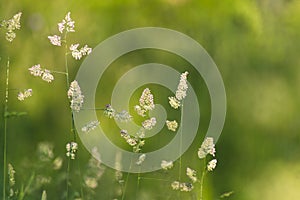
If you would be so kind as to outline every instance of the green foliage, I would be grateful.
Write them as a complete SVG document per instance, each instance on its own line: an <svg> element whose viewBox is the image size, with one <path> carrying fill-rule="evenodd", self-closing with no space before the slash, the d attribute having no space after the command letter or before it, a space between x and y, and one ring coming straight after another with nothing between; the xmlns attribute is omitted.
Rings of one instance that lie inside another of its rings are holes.
<svg viewBox="0 0 300 200"><path fill-rule="evenodd" d="M8 151L9 160L14 163L17 173L16 187L19 188L19 196L25 199L27 194L31 192L30 199L58 199L64 198L66 174L62 169L58 172L53 169L50 160L47 165L39 163L33 168L28 165L40 158L35 156L36 148L41 141L48 141L55 145L55 156L65 156L65 143L68 139L70 120L63 76L58 76L52 85L30 76L28 68L37 63L42 62L52 70L63 70L64 58L60 57L62 50L50 46L47 36L56 31L56 23L70 10L73 15L79 35L70 35L70 39L84 41L93 47L108 37L112 35L128 29L147 26L160 26L180 31L190 36L202 44L217 64L224 80L228 99L228 109L226 123L221 137L217 144L219 164L213 177L208 174L204 197L209 200L217 198L247 200L262 196L272 200L285 199L278 192L270 193L274 189L279 190L277 184L290 185L289 190L292 198L299 199L298 188L288 183L296 178L288 173L287 166L296 166L295 172L299 171L299 163L296 159L299 154L299 135L300 123L298 123L300 104L299 86L300 82L299 54L300 50L300 2L295 0L262 1L248 0L230 0L226 1L206 0L161 0L147 1L143 0L105 1L94 0L86 1L81 0L75 1L66 0L58 1L30 1L2 0L0 10L0 20L8 18L17 12L22 11L22 28L16 32L17 36L12 44L7 43L1 27L0 52L2 59L0 63L1 105L3 104L5 69L4 59L9 53L11 61L10 88L23 88L32 85L34 91L38 91L28 101L20 103L12 91L10 98L9 111L0 110L5 118L9 118ZM109 100L113 86L120 76L132 65L149 62L158 62L174 66L181 71L183 66L190 66L184 60L168 54L149 50L149 55L142 52L133 53L123 57L114 62L106 73L106 85L99 83L102 92L96 95L98 106L102 108ZM166 196L170 199L179 199L170 188L169 184L158 180L163 176L171 182L176 178L175 174L158 171L152 175L147 174L151 179L141 179L139 191L136 190L136 175L130 176L125 199L134 199L137 195L141 199L161 199ZM200 169L196 154L208 125L210 116L210 106L209 95L204 83L198 82L200 76L192 72L190 82L200 91L201 125L199 135L191 147L183 156L182 162L194 169ZM85 188L89 195L96 199L118 198L123 186L114 179L114 172L108 169L94 193ZM77 170L71 174L72 181L71 190L75 197L80 196L80 184L84 184ZM78 151L81 161L72 165L84 169L89 160L89 153L83 148ZM56 176L51 185L45 183L38 187L34 183L42 172L49 176ZM69 61L70 77L74 78L81 62ZM160 141L153 140L152 144L163 145L171 138ZM1 123L0 146L3 146L3 123ZM120 134L116 128L112 128L110 138L117 138L113 133ZM189 194L183 194L181 199L193 199ZM269 173L276 162L276 171ZM223 192L234 189L234 194ZM257 184L261 189L267 186L267 190L256 189ZM112 127L113 123L107 121L107 126ZM267 181L270 177L274 186ZM67 168L65 158L63 167ZM34 175L28 171L37 171ZM165 92L170 92L163 89L158 90ZM25 110L20 112L10 110ZM117 143L123 144L121 139Z"/></svg>

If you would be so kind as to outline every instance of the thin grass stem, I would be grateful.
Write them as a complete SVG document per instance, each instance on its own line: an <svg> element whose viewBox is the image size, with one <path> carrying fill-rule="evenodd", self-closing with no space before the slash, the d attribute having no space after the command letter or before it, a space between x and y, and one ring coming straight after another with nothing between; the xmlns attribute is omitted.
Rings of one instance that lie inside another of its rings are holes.
<svg viewBox="0 0 300 200"><path fill-rule="evenodd" d="M182 133L183 127L183 102L182 100L181 107L181 112L180 127L180 140L179 153L183 152L182 151L182 137L183 131ZM181 177L182 165L182 156L180 156L179 161L179 173L178 178L179 182L181 181ZM178 193L179 197L179 199L181 194L180 192Z"/></svg>
<svg viewBox="0 0 300 200"><path fill-rule="evenodd" d="M50 70L50 72L59 74L68 75L66 74L68 73L59 71L51 70Z"/></svg>
<svg viewBox="0 0 300 200"><path fill-rule="evenodd" d="M68 49L67 42L67 34L66 32L64 36L65 48L65 68L66 84L67 89L68 91L69 83L69 77L68 62L67 53ZM70 157L68 160L67 172L66 183L67 181L67 186L66 191L67 189L67 194L66 199L68 200L69 190L69 185L70 169ZM73 132L72 127L72 120L71 123L71 132ZM72 115L72 110L71 113Z"/></svg>
<svg viewBox="0 0 300 200"><path fill-rule="evenodd" d="M65 48L65 72L53 71L54 72L58 73L65 74L66 78L67 90L70 85L69 75L68 60L68 52L67 35L67 31L64 36ZM74 118L73 112L74 111L70 110L71 114L71 130L70 130L72 134L73 140L75 142L77 142L76 133ZM69 160L67 174L67 183L69 182L70 166L70 158ZM77 167L78 167L79 175L80 181L81 179L81 175L80 164L77 158L77 163L78 163ZM81 198L83 198L83 191L82 184L80 184L80 188ZM68 191L69 184L67 184L67 189Z"/></svg>
<svg viewBox="0 0 300 200"><path fill-rule="evenodd" d="M200 199L198 200L203 200L203 189L204 179L206 172L206 158L204 158L203 170L202 171L200 182Z"/></svg>
<svg viewBox="0 0 300 200"><path fill-rule="evenodd" d="M137 178L137 182L136 195L136 199L138 199L138 195L140 183L140 173L139 171Z"/></svg>
<svg viewBox="0 0 300 200"><path fill-rule="evenodd" d="M125 196L125 194L127 187L128 179L129 181L130 172L129 173L128 171L127 175L124 186L124 188L121 200L124 200ZM131 160L129 170L130 171L130 170L132 166L132 158Z"/></svg>
<svg viewBox="0 0 300 200"><path fill-rule="evenodd" d="M9 56L8 59L6 67L6 78L5 95L4 113L4 137L3 142L4 140L3 155L3 200L7 199L6 198L6 188L7 166L7 118L6 113L8 112L8 108L9 90L9 65L10 67Z"/></svg>
<svg viewBox="0 0 300 200"><path fill-rule="evenodd" d="M66 184L67 183L66 187L67 185L66 190L66 199L68 200L69 198L69 181L70 167L70 158L68 156L67 170Z"/></svg>
<svg viewBox="0 0 300 200"><path fill-rule="evenodd" d="M149 180L154 180L159 181L170 182L168 183L174 182L169 180L163 179L154 178L146 177L140 177L140 179Z"/></svg>
<svg viewBox="0 0 300 200"><path fill-rule="evenodd" d="M180 142L179 151L181 154L182 150L182 137L183 121L183 104L182 102L181 108L181 112L180 127ZM182 156L180 156L179 161L179 181L181 180L181 176L182 164Z"/></svg>

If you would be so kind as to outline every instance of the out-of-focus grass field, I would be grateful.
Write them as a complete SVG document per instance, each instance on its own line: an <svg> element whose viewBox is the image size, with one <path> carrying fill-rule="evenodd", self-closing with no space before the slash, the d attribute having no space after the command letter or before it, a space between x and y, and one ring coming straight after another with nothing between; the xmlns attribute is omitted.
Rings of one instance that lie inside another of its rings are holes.
<svg viewBox="0 0 300 200"><path fill-rule="evenodd" d="M31 98L21 103L15 98L18 92L10 91L9 111L26 111L29 115L19 118L9 119L8 128L8 161L13 164L17 172L16 179L18 185L27 182L32 172L24 169L36 160L36 149L39 142L46 141L53 143L56 155L65 156L65 144L69 141L70 117L66 92L65 78L59 75L55 75L55 81L50 84L31 76L27 69L33 65L40 63L47 68L60 71L64 69L63 49L50 45L47 35L58 34L57 25L69 10L75 23L76 32L70 35L69 39L93 47L110 36L132 28L150 26L170 28L186 34L198 41L207 51L216 63L223 78L227 95L227 116L223 132L216 146L217 150L218 165L215 171L207 176L205 187L207 199L217 199L223 192L234 191L231 200L280 200L284 199L293 200L300 199L300 133L300 116L300 2L296 0L228 0L224 1L210 0L90 0L30 1L2 0L0 4L0 20L9 18L18 11L22 11L21 30L17 31L17 38L10 45L5 39L3 30L0 36L0 87L1 104L4 105L5 75L6 60L9 55L11 65L10 88L32 88L34 92ZM100 82L101 92L97 93L98 106L103 107L110 97L114 84L127 67L149 62L159 62L173 66L180 71L184 70L185 62L173 55L158 51L145 50L124 56L115 62L107 72L107 76ZM210 105L209 96L203 83L199 83L200 76L193 75L189 82L204 93L199 93L202 124L197 138L191 147L183 156L183 163L196 169L200 162L197 158L197 149L201 144L210 116ZM164 199L174 193L169 186L158 180L141 180L139 199ZM117 187L114 179L113 170L108 169L95 192L97 199L112 199ZM63 183L59 185L45 185L49 199L57 199L65 189ZM132 175L128 185L126 199L136 199L136 175ZM79 164L83 172L89 156L88 152L80 145L78 155ZM71 79L74 79L81 62L69 59ZM176 173L164 174L156 171L153 176L157 178L165 176L171 179L176 177ZM1 152L3 143L3 116L1 113L0 136ZM81 176L73 172L72 181L79 184ZM190 195L183 195L182 199L190 199ZM3 157L0 153L1 171ZM166 90L157 87L157 92ZM142 89L135 94L137 99ZM60 175L52 173L53 177Z"/></svg>

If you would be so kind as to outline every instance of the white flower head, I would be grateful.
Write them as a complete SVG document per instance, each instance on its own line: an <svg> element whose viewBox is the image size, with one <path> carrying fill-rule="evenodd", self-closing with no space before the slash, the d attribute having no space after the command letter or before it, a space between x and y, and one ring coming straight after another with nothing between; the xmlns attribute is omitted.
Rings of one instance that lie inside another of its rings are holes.
<svg viewBox="0 0 300 200"><path fill-rule="evenodd" d="M85 177L84 179L86 186L92 189L93 189L97 188L98 184L98 182L96 178L92 177Z"/></svg>
<svg viewBox="0 0 300 200"><path fill-rule="evenodd" d="M16 33L12 31L8 31L7 33L6 31L6 40L10 42L12 42L16 37Z"/></svg>
<svg viewBox="0 0 300 200"><path fill-rule="evenodd" d="M170 106L174 108L174 109L178 109L180 106L180 101L178 100L174 97L168 97Z"/></svg>
<svg viewBox="0 0 300 200"><path fill-rule="evenodd" d="M145 122L142 122L143 129L144 128L147 130L151 130L156 124L156 119L157 118L153 117L149 119L144 121Z"/></svg>
<svg viewBox="0 0 300 200"><path fill-rule="evenodd" d="M84 126L83 126L81 130L86 133L87 133L95 129L100 123L99 121L92 121L90 122Z"/></svg>
<svg viewBox="0 0 300 200"><path fill-rule="evenodd" d="M180 183L180 191L187 192L189 192L193 190L193 184L189 183Z"/></svg>
<svg viewBox="0 0 300 200"><path fill-rule="evenodd" d="M184 192L188 192L192 191L193 187L194 186L190 183L180 183L179 181L175 181L173 182L172 182L171 186L173 190L179 190Z"/></svg>
<svg viewBox="0 0 300 200"><path fill-rule="evenodd" d="M18 93L18 97L17 97L19 101L22 101L31 96L32 96L32 89L28 89L24 90L24 92L20 92Z"/></svg>
<svg viewBox="0 0 300 200"><path fill-rule="evenodd" d="M79 45L78 43L76 44L71 44L70 49L72 51L74 51L78 49Z"/></svg>
<svg viewBox="0 0 300 200"><path fill-rule="evenodd" d="M116 112L110 104L107 104L105 110L104 111L104 115L109 118L114 118Z"/></svg>
<svg viewBox="0 0 300 200"><path fill-rule="evenodd" d="M0 25L0 27L2 27L7 30L6 35L6 40L10 42L11 42L15 39L16 35L16 33L14 31L21 28L20 21L22 13L20 12L16 14L10 19L8 20L3 20Z"/></svg>
<svg viewBox="0 0 300 200"><path fill-rule="evenodd" d="M72 14L69 12L68 12L64 19L63 18L62 22L58 23L58 29L60 33L63 33L64 29L67 32L75 32L75 22L71 19L70 15Z"/></svg>
<svg viewBox="0 0 300 200"><path fill-rule="evenodd" d="M85 46L81 48L80 51L83 56L88 55L92 52L92 48L88 47L88 45L83 45Z"/></svg>
<svg viewBox="0 0 300 200"><path fill-rule="evenodd" d="M75 32L74 27L75 29L75 22L71 19L70 14L72 13L68 12L65 18L66 24L66 31L69 32Z"/></svg>
<svg viewBox="0 0 300 200"><path fill-rule="evenodd" d="M143 117L147 116L145 115L146 111L147 110L142 109L139 105L135 105L134 108L134 109L137 113L139 115Z"/></svg>
<svg viewBox="0 0 300 200"><path fill-rule="evenodd" d="M121 137L123 137L130 146L134 146L138 144L137 139L132 137L128 134L127 130L121 130L120 133L121 133Z"/></svg>
<svg viewBox="0 0 300 200"><path fill-rule="evenodd" d="M15 185L15 174L16 172L11 164L9 162L8 167L8 173L9 183L10 187L11 187Z"/></svg>
<svg viewBox="0 0 300 200"><path fill-rule="evenodd" d="M76 44L71 44L70 48L69 48L71 51L72 57L76 59L76 60L80 60L83 56L89 55L92 52L92 48L91 48L86 45L83 47L79 49L78 50L79 45L78 43Z"/></svg>
<svg viewBox="0 0 300 200"><path fill-rule="evenodd" d="M182 100L186 97L186 92L188 88L187 81L187 77L188 73L187 71L183 73L182 73L180 77L180 81L176 91L176 95L175 95L177 100L181 101Z"/></svg>
<svg viewBox="0 0 300 200"><path fill-rule="evenodd" d="M215 144L213 142L213 138L211 137L206 137L198 151L198 157L201 159L206 157L206 155L211 154L209 155L215 156L215 152L216 152L215 148Z"/></svg>
<svg viewBox="0 0 300 200"><path fill-rule="evenodd" d="M80 60L82 57L82 55L80 51L76 50L71 52L73 53L72 54L73 58L77 59L75 60Z"/></svg>
<svg viewBox="0 0 300 200"><path fill-rule="evenodd" d="M178 109L180 107L181 103L182 100L186 97L186 93L188 88L187 81L187 77L188 73L187 71L183 73L182 73L180 77L180 81L178 85L177 89L175 93L175 97L169 97L169 103L174 109Z"/></svg>
<svg viewBox="0 0 300 200"><path fill-rule="evenodd" d="M46 70L41 69L41 68L40 64L36 64L38 65L35 65L30 68L29 69L30 73L34 76L42 76L42 80L43 80L49 83L53 81L54 79L54 77L49 70L45 69Z"/></svg>
<svg viewBox="0 0 300 200"><path fill-rule="evenodd" d="M141 154L139 157L137 162L136 163L137 165L141 165L145 160L146 156L146 154Z"/></svg>
<svg viewBox="0 0 300 200"><path fill-rule="evenodd" d="M116 120L122 122L127 122L132 120L132 117L127 111L123 110L123 111L115 113L114 118Z"/></svg>
<svg viewBox="0 0 300 200"><path fill-rule="evenodd" d="M38 65L35 65L30 68L29 69L30 73L34 76L43 76L41 75L45 72L41 69L40 64L36 64Z"/></svg>
<svg viewBox="0 0 300 200"><path fill-rule="evenodd" d="M192 181L193 182L195 183L197 180L196 171L188 167L187 166L186 173L186 174Z"/></svg>
<svg viewBox="0 0 300 200"><path fill-rule="evenodd" d="M178 127L178 124L176 120L171 121L167 120L166 123L168 129L174 132L175 132Z"/></svg>
<svg viewBox="0 0 300 200"><path fill-rule="evenodd" d="M5 27L9 30L13 30L11 31L18 29L20 29L21 28L20 21L22 13L23 12L18 12L20 13L15 14L12 18L5 22L7 22L7 27Z"/></svg>
<svg viewBox="0 0 300 200"><path fill-rule="evenodd" d="M148 88L144 89L141 96L139 100L139 103L142 108L147 111L149 110L153 110L155 107L153 96L153 95L150 90L151 89Z"/></svg>
<svg viewBox="0 0 300 200"><path fill-rule="evenodd" d="M172 182L171 186L173 190L179 190L180 188L180 182L179 181L176 181Z"/></svg>
<svg viewBox="0 0 300 200"><path fill-rule="evenodd" d="M66 149L67 151L66 156L71 158L72 160L75 159L75 156L78 149L78 144L75 142L71 142L66 144Z"/></svg>
<svg viewBox="0 0 300 200"><path fill-rule="evenodd" d="M77 81L75 79L72 83L71 81L70 87L67 94L68 94L68 98L70 99L71 104L70 106L73 111L79 112L82 106L83 106L84 100L84 96L82 95L80 87Z"/></svg>
<svg viewBox="0 0 300 200"><path fill-rule="evenodd" d="M213 171L215 168L217 164L217 160L215 159L211 160L207 165L207 170L209 171Z"/></svg>
<svg viewBox="0 0 300 200"><path fill-rule="evenodd" d="M137 140L134 138L129 138L125 141L131 146L133 146L137 145Z"/></svg>
<svg viewBox="0 0 300 200"><path fill-rule="evenodd" d="M127 131L128 130L122 130L120 131L121 137L122 137L127 140L129 137L130 139L130 136Z"/></svg>
<svg viewBox="0 0 300 200"><path fill-rule="evenodd" d="M49 41L50 39L51 44L55 45L56 46L61 46L61 37L57 35L52 35L54 36L48 36Z"/></svg>
<svg viewBox="0 0 300 200"><path fill-rule="evenodd" d="M171 169L173 166L173 161L170 161L162 160L161 164L161 168L165 170Z"/></svg>
<svg viewBox="0 0 300 200"><path fill-rule="evenodd" d="M54 80L54 76L50 73L50 71L45 69L42 75L42 80L43 80L49 83L53 81Z"/></svg>

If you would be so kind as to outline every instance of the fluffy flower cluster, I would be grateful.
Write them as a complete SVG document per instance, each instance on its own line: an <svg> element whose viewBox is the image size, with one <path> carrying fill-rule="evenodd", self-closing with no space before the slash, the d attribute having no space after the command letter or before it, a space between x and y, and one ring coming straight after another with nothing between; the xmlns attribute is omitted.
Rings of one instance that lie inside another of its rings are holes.
<svg viewBox="0 0 300 200"><path fill-rule="evenodd" d="M171 169L173 166L173 162L171 161L162 160L161 164L161 168L165 170Z"/></svg>
<svg viewBox="0 0 300 200"><path fill-rule="evenodd" d="M217 160L215 159L214 159L210 161L207 166L207 170L209 171L213 171L215 168L217 164Z"/></svg>
<svg viewBox="0 0 300 200"><path fill-rule="evenodd" d="M64 19L63 18L62 22L58 23L58 29L61 34L66 34L70 32L75 32L75 22L71 19L70 15L72 14L69 12L68 12ZM85 45L79 49L78 50L79 44L70 44L72 45L68 48L71 50L71 54L74 59L79 60L84 56L88 55L92 52L92 48L88 47L88 45ZM50 43L56 46L61 46L62 44L62 37L61 35L55 35L51 36L47 36L50 41ZM63 42L67 42L65 41L63 41Z"/></svg>
<svg viewBox="0 0 300 200"><path fill-rule="evenodd" d="M84 126L83 126L81 130L86 133L87 133L95 129L100 123L99 121L92 121L90 122Z"/></svg>
<svg viewBox="0 0 300 200"><path fill-rule="evenodd" d="M146 120L143 122L142 123L143 128L147 130L151 130L156 124L156 118L155 117L151 117L151 118Z"/></svg>
<svg viewBox="0 0 300 200"><path fill-rule="evenodd" d="M120 112L116 112L114 116L114 119L121 122L127 122L131 120L132 118L132 116L126 111L124 110Z"/></svg>
<svg viewBox="0 0 300 200"><path fill-rule="evenodd" d="M139 100L139 105L134 106L134 108L138 115L145 117L147 112L154 109L155 107L153 95L150 90L149 88L145 88L143 91L141 96ZM138 131L137 136L139 138L144 138L146 129L147 130L150 130L155 126L157 122L155 117L150 117L152 118L147 119L142 122L142 128Z"/></svg>
<svg viewBox="0 0 300 200"><path fill-rule="evenodd" d="M137 165L141 165L145 160L146 158L146 154L141 154L138 159L136 163Z"/></svg>
<svg viewBox="0 0 300 200"><path fill-rule="evenodd" d="M121 137L125 139L125 140L129 145L133 147L133 151L135 152L139 152L140 151L142 146L144 146L145 142L141 138L137 137L130 136L127 131L128 130L121 130L120 133L121 133Z"/></svg>
<svg viewBox="0 0 300 200"><path fill-rule="evenodd" d="M15 173L16 173L12 165L9 163L8 166L8 170L9 184L10 188L11 187L15 185Z"/></svg>
<svg viewBox="0 0 300 200"><path fill-rule="evenodd" d="M188 167L187 166L186 173L186 174L192 181L194 184L197 180L196 171Z"/></svg>
<svg viewBox="0 0 300 200"><path fill-rule="evenodd" d="M109 118L113 118L118 121L123 122L127 122L131 120L132 118L132 117L128 112L124 110L120 112L116 112L116 110L109 104L107 104L104 110L104 115Z"/></svg>
<svg viewBox="0 0 300 200"><path fill-rule="evenodd" d="M78 144L75 142L71 142L66 144L66 149L67 151L66 156L69 157L74 160L76 155L76 153L78 149Z"/></svg>
<svg viewBox="0 0 300 200"><path fill-rule="evenodd" d="M174 181L171 185L172 189L175 190L179 190L184 192L188 192L192 191L193 187L194 186L190 183L182 183L178 181Z"/></svg>
<svg viewBox="0 0 300 200"><path fill-rule="evenodd" d="M44 69L41 68L40 64L36 64L38 65L35 65L30 68L29 69L30 73L34 76L38 77L42 77L42 81L43 80L49 83L53 81L54 80L54 76L51 74L50 70Z"/></svg>
<svg viewBox="0 0 300 200"><path fill-rule="evenodd" d="M121 133L121 137L123 137L130 146L134 146L138 143L137 142L136 138L132 137L128 134L127 130L121 130L120 133Z"/></svg>
<svg viewBox="0 0 300 200"><path fill-rule="evenodd" d="M193 187L194 188L192 183L182 183L178 181L174 181L171 185L172 189L175 190L179 190L184 192L188 192L192 191ZM186 170L186 175L190 178L193 183L197 182L197 180L198 180L196 175L196 171L188 167Z"/></svg>
<svg viewBox="0 0 300 200"><path fill-rule="evenodd" d="M61 34L63 34L65 30L66 33L71 32L75 32L74 27L75 29L75 22L71 19L70 14L72 13L68 12L64 19L63 18L62 22L58 23L58 29ZM57 46L61 46L61 36L55 35L51 36L48 36L48 38L53 45Z"/></svg>
<svg viewBox="0 0 300 200"><path fill-rule="evenodd" d="M88 45L84 45L82 48L78 49L79 45L80 44L72 44L70 47L71 53L73 58L77 59L75 60L80 60L83 56L88 55L92 52L92 48L88 47Z"/></svg>
<svg viewBox="0 0 300 200"><path fill-rule="evenodd" d="M153 110L155 107L153 96L149 88L145 88L147 89L144 89L141 96L139 100L139 105L136 105L134 108L138 115L145 117L145 113L150 110Z"/></svg>
<svg viewBox="0 0 300 200"><path fill-rule="evenodd" d="M180 81L177 88L175 96L179 101L183 100L186 96L186 92L188 88L187 81L187 77L188 73L187 71L183 73L182 73L180 77Z"/></svg>
<svg viewBox="0 0 300 200"><path fill-rule="evenodd" d="M58 23L58 29L60 33L63 33L64 31L69 32L75 32L75 22L71 19L70 15L72 14L69 12L68 12L64 19L63 18L62 22Z"/></svg>
<svg viewBox="0 0 300 200"><path fill-rule="evenodd" d="M198 157L201 159L205 158L208 154L209 154L215 157L216 150L215 149L215 145L212 137L206 137L198 151ZM218 160L214 159L209 162L208 162L207 166L207 170L209 171L213 171L215 168L217 164L217 161Z"/></svg>
<svg viewBox="0 0 300 200"><path fill-rule="evenodd" d="M15 39L16 35L15 30L19 29L21 28L20 21L20 20L22 13L20 12L16 14L10 19L8 20L3 20L0 25L0 28L4 28L6 31L6 40L10 42L11 42Z"/></svg>
<svg viewBox="0 0 300 200"><path fill-rule="evenodd" d="M183 73L182 73L180 77L180 81L177 88L175 95L175 97L169 97L169 102L170 106L174 108L174 109L178 109L180 106L182 100L186 97L186 93L188 88L187 79L188 72L187 71Z"/></svg>
<svg viewBox="0 0 300 200"><path fill-rule="evenodd" d="M55 35L51 36L48 36L48 38L50 41L50 43L56 46L61 46L61 36Z"/></svg>
<svg viewBox="0 0 300 200"><path fill-rule="evenodd" d="M141 96L139 100L139 103L142 108L147 111L149 110L153 110L155 107L153 97L149 88L145 88L147 89L144 89Z"/></svg>
<svg viewBox="0 0 300 200"><path fill-rule="evenodd" d="M167 120L166 123L168 129L174 132L175 132L178 127L178 124L176 120L171 121Z"/></svg>
<svg viewBox="0 0 300 200"><path fill-rule="evenodd" d="M70 100L71 104L70 106L73 111L79 112L81 108L83 105L84 100L84 96L82 95L80 87L77 81L75 79L72 83L71 81L70 87L67 93L68 97Z"/></svg>
<svg viewBox="0 0 300 200"><path fill-rule="evenodd" d="M215 145L213 141L213 138L211 137L206 137L198 151L198 157L201 159L205 158L208 154L213 155L211 156L215 156Z"/></svg>
<svg viewBox="0 0 300 200"><path fill-rule="evenodd" d="M32 96L32 89L28 89L24 90L24 92L19 92L17 97L19 101L22 101L31 96Z"/></svg>
<svg viewBox="0 0 300 200"><path fill-rule="evenodd" d="M111 119L112 118L114 118L116 112L110 104L107 104L104 111L104 115L107 117Z"/></svg>

